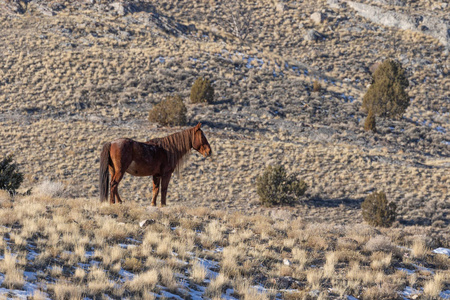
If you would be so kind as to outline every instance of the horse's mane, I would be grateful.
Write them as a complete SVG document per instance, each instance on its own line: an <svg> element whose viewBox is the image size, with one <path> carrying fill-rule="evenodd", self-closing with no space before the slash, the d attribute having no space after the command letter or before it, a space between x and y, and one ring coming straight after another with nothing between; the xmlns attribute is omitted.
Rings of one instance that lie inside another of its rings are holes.
<svg viewBox="0 0 450 300"><path fill-rule="evenodd" d="M166 152L169 165L174 168L178 176L180 176L180 170L184 165L189 153L192 147L193 128L189 128L180 132L175 133L165 137L151 139L146 143L153 143L164 149Z"/></svg>

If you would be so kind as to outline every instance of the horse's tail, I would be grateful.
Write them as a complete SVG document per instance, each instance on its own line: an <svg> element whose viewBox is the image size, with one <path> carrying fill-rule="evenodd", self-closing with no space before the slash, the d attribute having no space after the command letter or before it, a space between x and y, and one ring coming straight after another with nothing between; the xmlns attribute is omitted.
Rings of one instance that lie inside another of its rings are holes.
<svg viewBox="0 0 450 300"><path fill-rule="evenodd" d="M107 200L109 189L109 172L108 168L110 163L110 150L111 144L110 142L103 144L103 148L100 157L100 170L99 183L100 201L103 202Z"/></svg>

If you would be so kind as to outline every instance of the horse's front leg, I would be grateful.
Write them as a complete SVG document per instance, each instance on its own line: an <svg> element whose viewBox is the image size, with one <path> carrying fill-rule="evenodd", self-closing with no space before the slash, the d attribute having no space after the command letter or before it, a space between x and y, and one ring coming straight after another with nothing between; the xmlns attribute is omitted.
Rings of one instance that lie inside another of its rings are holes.
<svg viewBox="0 0 450 300"><path fill-rule="evenodd" d="M168 186L171 178L172 173L169 174L162 177L161 188L161 205L159 206L163 207L166 206L166 198Z"/></svg>
<svg viewBox="0 0 450 300"><path fill-rule="evenodd" d="M152 199L151 206L156 206L156 201L159 191L160 184L161 178L162 177L159 177L153 176L153 194Z"/></svg>

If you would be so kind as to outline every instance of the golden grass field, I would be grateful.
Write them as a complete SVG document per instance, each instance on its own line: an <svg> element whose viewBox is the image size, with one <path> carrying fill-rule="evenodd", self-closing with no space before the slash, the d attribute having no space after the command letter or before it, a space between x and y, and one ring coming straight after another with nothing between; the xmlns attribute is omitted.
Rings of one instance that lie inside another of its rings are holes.
<svg viewBox="0 0 450 300"><path fill-rule="evenodd" d="M19 193L32 189L31 195L0 194L0 222L2 235L0 251L0 298L65 299L99 298L235 299L450 299L450 257L432 251L438 248L450 248L450 135L450 58L443 45L428 35L376 25L354 14L350 8L333 9L324 1L247 1L243 8L232 2L250 21L249 34L243 42L232 35L229 28L230 11L219 1L132 1L138 9L123 16L115 12L108 1L19 1L24 13L10 12L11 1L0 0L0 159L11 153L26 178ZM99 154L103 143L123 136L143 141L177 132L187 127L162 127L147 120L148 112L160 100L177 92L187 105L189 126L200 122L215 154L209 159L192 152L180 176L171 177L167 208L150 208L151 179L126 176L118 188L125 204L112 206L99 202L98 183ZM407 71L412 101L402 120L377 120L378 133L365 133L362 128L366 116L360 109L363 96L371 79L369 68L386 57L400 60ZM298 172L310 188L294 206L262 207L256 192L256 179L268 165L282 164L289 172ZM383 191L397 206L398 217L392 228L374 228L362 221L361 202L374 190ZM448 20L449 8L437 9L438 1L404 1L405 6L377 4L393 11L430 14ZM215 102L210 105L189 103L190 86L199 75L210 78L215 88ZM312 43L303 38L310 28L324 34L326 39ZM317 25L309 16L320 10L326 17ZM321 92L312 92L313 81L320 81ZM138 223L150 219L145 227Z"/></svg>

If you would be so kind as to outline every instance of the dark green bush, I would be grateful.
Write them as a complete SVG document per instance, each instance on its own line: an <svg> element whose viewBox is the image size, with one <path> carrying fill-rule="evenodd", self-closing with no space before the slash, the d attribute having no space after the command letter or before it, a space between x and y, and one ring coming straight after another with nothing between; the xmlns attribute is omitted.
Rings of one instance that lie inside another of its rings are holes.
<svg viewBox="0 0 450 300"><path fill-rule="evenodd" d="M199 77L194 83L191 89L190 98L192 103L196 103L205 102L209 104L213 102L214 98L214 89L211 84L209 80L201 77Z"/></svg>
<svg viewBox="0 0 450 300"><path fill-rule="evenodd" d="M389 203L384 192L375 192L366 197L361 206L362 208L363 219L369 224L373 226L384 227L390 227L395 220L396 216L396 204L392 202Z"/></svg>
<svg viewBox="0 0 450 300"><path fill-rule="evenodd" d="M373 82L364 96L362 107L366 112L372 111L374 115L389 118L396 118L402 116L406 109L410 103L409 97L405 90L409 84L404 70L399 62L388 59L383 62L376 70L373 75Z"/></svg>
<svg viewBox="0 0 450 300"><path fill-rule="evenodd" d="M376 120L375 116L371 110L370 109L368 116L367 116L365 121L364 126L365 131L369 131L370 130L374 132L376 132Z"/></svg>
<svg viewBox="0 0 450 300"><path fill-rule="evenodd" d="M262 175L257 178L257 194L259 195L261 203L266 206L285 204L292 204L296 199L304 194L308 186L303 180L297 180L297 174L292 174L288 176L283 166L269 166Z"/></svg>
<svg viewBox="0 0 450 300"><path fill-rule="evenodd" d="M0 189L6 190L13 196L16 192L16 191L20 186L23 181L23 174L18 171L18 165L15 163L13 163L13 156L9 155L0 162Z"/></svg>
<svg viewBox="0 0 450 300"><path fill-rule="evenodd" d="M187 110L180 96L176 95L177 96L169 96L164 100L157 104L150 110L148 118L150 122L155 122L165 126L169 125L174 126L181 126L185 125L187 120L186 116Z"/></svg>

